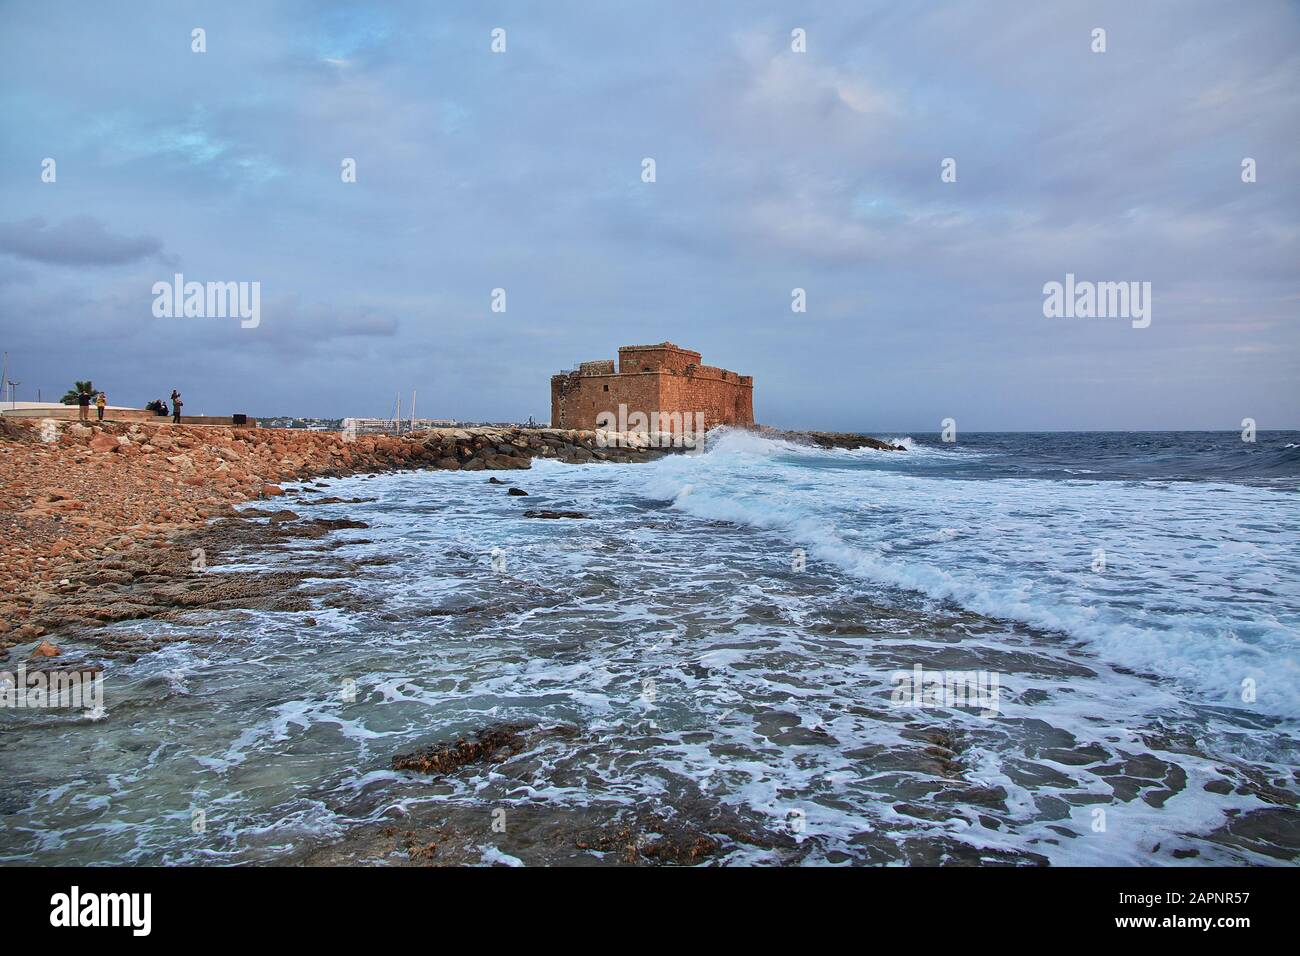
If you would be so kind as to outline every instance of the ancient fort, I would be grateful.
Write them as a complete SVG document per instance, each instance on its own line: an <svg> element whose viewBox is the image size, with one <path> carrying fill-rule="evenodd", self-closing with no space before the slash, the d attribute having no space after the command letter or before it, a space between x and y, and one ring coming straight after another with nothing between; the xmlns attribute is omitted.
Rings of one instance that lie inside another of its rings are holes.
<svg viewBox="0 0 1300 956"><path fill-rule="evenodd" d="M720 425L753 426L753 377L701 364L701 355L668 342L658 344L619 347L617 371L614 360L584 362L576 369L551 376L551 425L558 428L594 429L600 414L618 415L620 405L650 417L653 412L672 420L693 422L695 413L703 413L705 429ZM658 430L677 430L681 426L664 424Z"/></svg>

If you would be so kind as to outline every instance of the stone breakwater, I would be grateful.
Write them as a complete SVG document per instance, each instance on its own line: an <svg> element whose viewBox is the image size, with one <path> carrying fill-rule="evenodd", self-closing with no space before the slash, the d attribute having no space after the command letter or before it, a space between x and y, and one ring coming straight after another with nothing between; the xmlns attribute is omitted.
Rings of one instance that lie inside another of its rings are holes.
<svg viewBox="0 0 1300 956"><path fill-rule="evenodd" d="M530 467L532 458L549 458L575 464L598 462L644 462L660 456L661 451L682 451L687 449L667 447L667 435L661 443L655 435L566 429L479 428L469 429L441 428L416 433L413 440L423 447L422 458L436 468L454 470L517 469Z"/></svg>
<svg viewBox="0 0 1300 956"><path fill-rule="evenodd" d="M0 419L0 651L44 636L66 626L95 625L232 600L240 586L235 581L223 592L214 578L201 594L191 588L190 551L196 533L218 517L232 518L236 504L284 495L279 483L401 469L482 470L527 469L535 457L575 463L647 461L660 453L640 447L603 447L610 437L576 430L495 428L437 429L406 436L348 436L341 433L143 423L74 423ZM158 586L142 596L140 583Z"/></svg>

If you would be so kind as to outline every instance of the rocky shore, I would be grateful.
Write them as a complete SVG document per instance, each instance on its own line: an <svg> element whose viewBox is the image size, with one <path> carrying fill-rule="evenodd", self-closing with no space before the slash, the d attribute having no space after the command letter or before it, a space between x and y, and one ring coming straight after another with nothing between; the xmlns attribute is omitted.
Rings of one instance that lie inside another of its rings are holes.
<svg viewBox="0 0 1300 956"><path fill-rule="evenodd" d="M196 556L225 545L236 527L245 538L318 535L329 531L287 509L268 511L270 525L240 516L236 504L284 496L281 483L403 469L472 471L528 469L536 457L575 464L648 461L681 448L661 448L656 436L545 428L443 428L395 436L154 423L81 423L0 419L0 652L70 627L93 628L118 620L157 617L236 600L257 601L281 595L287 582L236 580L192 573ZM864 436L759 429L761 434L829 447L899 448ZM527 518L583 518L577 512L533 510Z"/></svg>
<svg viewBox="0 0 1300 956"><path fill-rule="evenodd" d="M529 469L533 457L576 463L647 461L662 454L630 439L620 448L607 437L576 430L503 428L436 429L407 436L350 436L344 433L141 423L64 423L0 419L0 650L39 639L65 627L92 627L118 620L165 615L179 609L208 606L237 598L255 600L257 584L204 575L201 587L192 573L193 555L217 534L210 522L219 516L242 525L234 506L252 500L281 498L281 483L402 469L477 470ZM317 527L310 521L295 523L291 532L283 519L270 522L276 534L311 534ZM268 581L268 594L281 592L286 582Z"/></svg>

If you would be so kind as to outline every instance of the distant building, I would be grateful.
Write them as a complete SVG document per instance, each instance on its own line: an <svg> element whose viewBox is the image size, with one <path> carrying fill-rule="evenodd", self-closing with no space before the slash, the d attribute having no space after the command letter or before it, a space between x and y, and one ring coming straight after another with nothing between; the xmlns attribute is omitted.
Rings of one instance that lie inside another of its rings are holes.
<svg viewBox="0 0 1300 956"><path fill-rule="evenodd" d="M580 363L579 368L551 376L551 426L594 430L599 415L619 416L621 404L630 413L680 415L689 423L697 411L704 414L705 429L720 425L753 426L753 377L701 364L701 354L666 342L655 345L626 346L618 349L618 369L612 359Z"/></svg>
<svg viewBox="0 0 1300 956"><path fill-rule="evenodd" d="M391 419L350 417L339 420L338 429L349 435L361 435L380 434L399 435L431 428L456 427L462 424L453 420L429 419Z"/></svg>

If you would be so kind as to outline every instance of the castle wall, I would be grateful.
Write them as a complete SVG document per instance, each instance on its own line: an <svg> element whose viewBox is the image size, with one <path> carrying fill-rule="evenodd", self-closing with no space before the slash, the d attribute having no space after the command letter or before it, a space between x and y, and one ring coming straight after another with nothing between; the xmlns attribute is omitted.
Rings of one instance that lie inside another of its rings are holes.
<svg viewBox="0 0 1300 956"><path fill-rule="evenodd" d="M629 410L647 412L661 410L659 379L664 376L660 373L552 376L552 408L551 423L553 427L594 429L598 415L607 412L617 415L620 403L627 405Z"/></svg>
<svg viewBox="0 0 1300 956"><path fill-rule="evenodd" d="M667 411L703 411L705 418L705 428L711 428L719 425L750 426L754 424L752 396L752 385L741 386L735 373L730 373L737 381L732 381L719 377L690 374L661 376L660 409Z"/></svg>

